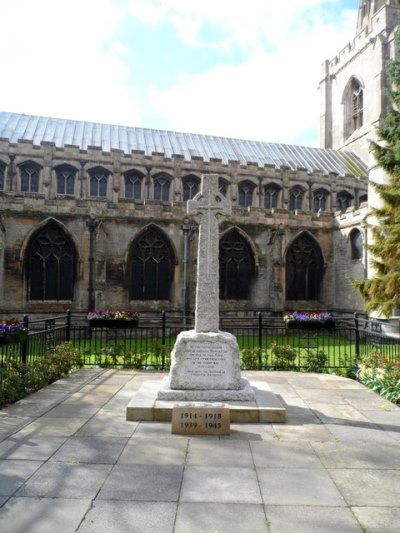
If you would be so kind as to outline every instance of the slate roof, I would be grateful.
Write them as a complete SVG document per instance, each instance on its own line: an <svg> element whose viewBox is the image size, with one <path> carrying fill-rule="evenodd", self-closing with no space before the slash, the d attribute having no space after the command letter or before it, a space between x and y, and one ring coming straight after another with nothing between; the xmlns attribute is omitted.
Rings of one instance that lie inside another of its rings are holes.
<svg viewBox="0 0 400 533"><path fill-rule="evenodd" d="M201 157L205 161L219 159L226 164L234 160L243 165L254 163L260 166L268 165L278 168L287 167L292 170L305 169L311 173L335 173L341 176L350 175L364 178L367 174L367 166L354 153L334 150L223 137L150 129L44 117L4 112L0 112L0 138L16 144L19 140L29 141L36 145L46 142L54 143L56 147L62 148L66 145L78 146L82 151L95 146L108 153L111 149L117 149L129 154L133 150L139 150L150 156L154 153L163 153L167 159L176 154L189 161L194 157Z"/></svg>

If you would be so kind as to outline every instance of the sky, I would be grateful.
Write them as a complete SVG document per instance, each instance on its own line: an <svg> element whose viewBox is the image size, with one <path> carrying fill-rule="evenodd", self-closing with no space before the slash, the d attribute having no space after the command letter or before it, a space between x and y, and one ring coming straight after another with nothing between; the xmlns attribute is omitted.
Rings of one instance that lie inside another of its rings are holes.
<svg viewBox="0 0 400 533"><path fill-rule="evenodd" d="M355 35L358 0L0 0L0 43L1 57L0 110L18 113L157 129L188 132L271 142L318 146L320 105L318 88L323 60L333 58Z"/></svg>

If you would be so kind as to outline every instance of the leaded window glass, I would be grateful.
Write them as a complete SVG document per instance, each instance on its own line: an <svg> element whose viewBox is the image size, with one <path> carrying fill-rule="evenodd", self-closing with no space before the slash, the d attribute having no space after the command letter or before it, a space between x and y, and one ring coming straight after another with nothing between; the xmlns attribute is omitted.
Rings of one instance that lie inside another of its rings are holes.
<svg viewBox="0 0 400 533"><path fill-rule="evenodd" d="M173 277L173 254L168 241L158 229L154 228L150 228L139 236L133 244L131 252L130 267L130 300L169 300L170 296L170 290Z"/></svg>
<svg viewBox="0 0 400 533"><path fill-rule="evenodd" d="M351 248L351 259L353 260L357 260L362 259L363 255L363 240L361 232L356 229L351 232L350 236Z"/></svg>
<svg viewBox="0 0 400 533"><path fill-rule="evenodd" d="M279 187L277 185L271 184L272 185L267 185L264 189L264 206L266 209L270 209L277 208L278 204Z"/></svg>
<svg viewBox="0 0 400 533"><path fill-rule="evenodd" d="M56 301L73 299L76 265L76 254L74 246L69 238L62 229L55 224L49 224L34 236L28 248L26 262L26 271L28 294L28 300L49 300Z"/></svg>
<svg viewBox="0 0 400 533"><path fill-rule="evenodd" d="M302 234L292 244L287 252L286 261L286 276L287 300L318 300L320 293L320 286L322 281L323 267L323 260L321 251L317 243L307 234Z"/></svg>
<svg viewBox="0 0 400 533"><path fill-rule="evenodd" d="M289 197L289 209L290 211L301 210L302 206L304 191L301 187L294 187L294 188L290 190Z"/></svg>
<svg viewBox="0 0 400 533"><path fill-rule="evenodd" d="M361 85L356 79L352 79L352 130L354 131L362 126L363 122L363 90Z"/></svg>
<svg viewBox="0 0 400 533"><path fill-rule="evenodd" d="M183 201L185 201L193 199L196 194L198 193L199 189L199 179L193 176L189 176L185 178L183 178Z"/></svg>
<svg viewBox="0 0 400 533"><path fill-rule="evenodd" d="M243 207L247 207L252 206L254 185L253 183L246 181L239 184L239 206Z"/></svg>
<svg viewBox="0 0 400 533"><path fill-rule="evenodd" d="M321 212L325 212L326 210L327 204L328 192L323 189L319 189L313 192L313 212L316 213Z"/></svg>
<svg viewBox="0 0 400 533"><path fill-rule="evenodd" d="M165 201L165 202L169 201L169 197L170 181L167 175L162 174L156 176L153 178L154 196L154 200Z"/></svg>
<svg viewBox="0 0 400 533"><path fill-rule="evenodd" d="M348 208L352 205L353 196L349 193L346 191L342 191L337 194L337 208L341 213L345 213Z"/></svg>
<svg viewBox="0 0 400 533"><path fill-rule="evenodd" d="M219 248L220 287L220 300L241 300L250 299L250 291L254 273L254 259L252 251L248 243L240 234L237 230L232 230L221 238Z"/></svg>
<svg viewBox="0 0 400 533"><path fill-rule="evenodd" d="M75 168L68 165L63 165L56 168L57 194L64 195L73 195L75 187L75 179L77 171Z"/></svg>
<svg viewBox="0 0 400 533"><path fill-rule="evenodd" d="M107 197L107 188L108 178L109 172L104 169L100 168L96 168L89 171L90 179L90 197Z"/></svg>
<svg viewBox="0 0 400 533"><path fill-rule="evenodd" d="M21 191L22 192L32 192L36 193L39 192L39 181L40 167L34 163L27 162L29 163L24 164L20 166Z"/></svg>
<svg viewBox="0 0 400 533"><path fill-rule="evenodd" d="M138 200L142 200L142 191L143 175L136 172L132 172L125 175L125 198L128 198Z"/></svg>

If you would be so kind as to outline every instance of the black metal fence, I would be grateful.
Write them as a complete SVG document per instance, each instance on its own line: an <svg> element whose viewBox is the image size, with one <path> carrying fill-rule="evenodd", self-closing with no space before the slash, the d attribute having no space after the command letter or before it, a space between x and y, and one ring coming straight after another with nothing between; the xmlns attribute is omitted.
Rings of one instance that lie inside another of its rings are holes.
<svg viewBox="0 0 400 533"><path fill-rule="evenodd" d="M378 351L391 361L400 361L400 334L395 331L389 336L384 333L385 322L372 321L361 315L339 315L335 317L335 327L331 329L288 329L281 317L272 317L259 313L255 315L239 318L221 316L220 329L231 333L237 337L242 357L242 367L248 369L277 369L274 346L288 346L297 352L293 367L299 370L307 368L307 355L321 353L325 355L325 368L330 371L351 369L356 363L359 357L372 351ZM74 322L70 312L50 319L34 320L30 321L27 315L24 319L25 324L29 329L29 336L21 343L0 346L0 363L12 358L17 359L24 365L29 365L60 343L70 341L80 352L84 366L155 369L168 369L170 364L170 354L178 334L183 328L178 321L161 312L158 316L142 318L137 328L103 328L91 327L85 322Z"/></svg>

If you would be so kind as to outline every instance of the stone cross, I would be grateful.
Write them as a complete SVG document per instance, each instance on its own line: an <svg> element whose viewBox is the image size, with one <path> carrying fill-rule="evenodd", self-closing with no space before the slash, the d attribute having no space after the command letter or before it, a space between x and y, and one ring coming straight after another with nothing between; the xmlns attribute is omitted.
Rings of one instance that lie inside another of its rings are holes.
<svg viewBox="0 0 400 533"><path fill-rule="evenodd" d="M201 190L193 199L187 202L187 213L194 216L199 223L199 232L196 299L195 320L195 332L218 332L219 328L219 216L231 214L231 204L219 191L219 176L215 174L207 174L201 176Z"/></svg>

